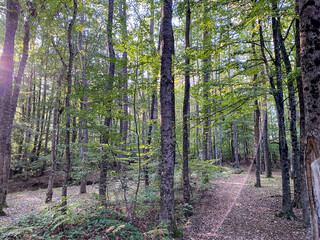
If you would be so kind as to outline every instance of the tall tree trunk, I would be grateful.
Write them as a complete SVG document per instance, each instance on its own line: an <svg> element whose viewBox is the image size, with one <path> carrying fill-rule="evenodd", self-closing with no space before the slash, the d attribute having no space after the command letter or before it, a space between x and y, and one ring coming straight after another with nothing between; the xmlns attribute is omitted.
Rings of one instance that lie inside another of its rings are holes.
<svg viewBox="0 0 320 240"><path fill-rule="evenodd" d="M52 106L50 106L47 114L46 124L47 122L45 136L44 151L43 155L46 156L47 156L48 152L48 148L49 134L50 127L51 123L52 111ZM45 160L44 159L43 165L41 169L40 176L43 176L45 173L47 165L47 161Z"/></svg>
<svg viewBox="0 0 320 240"><path fill-rule="evenodd" d="M190 202L190 189L189 172L189 168L188 164L189 160L188 156L189 154L189 126L190 102L190 57L188 52L190 47L190 25L191 17L190 4L189 0L186 0L186 15L185 38L186 46L185 44L186 53L185 51L186 56L185 63L186 67L185 76L185 87L183 107L183 190L184 202L189 205ZM185 215L189 215L189 210L188 208Z"/></svg>
<svg viewBox="0 0 320 240"><path fill-rule="evenodd" d="M174 132L174 80L172 70L172 58L174 54L174 41L172 25L172 0L164 0L162 3L162 19L160 32L161 48L161 70L160 93L161 115L161 138L162 168L160 190L160 204L159 221L167 224L170 232L176 231L175 219L174 200L174 165L175 161Z"/></svg>
<svg viewBox="0 0 320 240"><path fill-rule="evenodd" d="M41 107L40 109L41 103L41 99L42 85L42 81L40 77L39 85L38 98L36 104L33 106L37 109L33 111L36 111L36 119L33 119L33 121L36 121L36 126L35 130L33 147L32 152L32 157L33 161L37 161L38 159L37 152L37 148L38 142L40 138L40 128L41 118L40 120L41 114ZM36 87L36 84L35 85ZM35 95L35 92L34 93Z"/></svg>
<svg viewBox="0 0 320 240"><path fill-rule="evenodd" d="M311 224L310 219L311 221L310 213L311 215L310 209L310 205L307 186L306 177L304 152L305 146L305 110L303 92L303 88L302 79L301 75L297 75L296 78L298 93L300 109L300 155L301 177L301 198L303 217L303 223L305 228L309 228ZM296 46L296 67L298 70L301 66L301 60L300 49L300 21L298 16L296 22L295 46ZM295 7L296 15L299 16L299 0L295 0Z"/></svg>
<svg viewBox="0 0 320 240"><path fill-rule="evenodd" d="M14 66L13 56L14 54L15 36L18 23L19 12L20 8L18 1L7 0L6 23L6 30L5 39L3 47L3 51L0 60L0 216L5 215L3 208L5 204L9 173L11 157L11 135L10 116L11 112L10 103L12 93Z"/></svg>
<svg viewBox="0 0 320 240"><path fill-rule="evenodd" d="M265 169L266 177L269 178L272 176L271 165L271 161L269 149L268 142L268 122L267 107L267 103L266 105L266 110L263 131L263 145L264 157ZM267 101L267 97L266 96L265 101Z"/></svg>
<svg viewBox="0 0 320 240"><path fill-rule="evenodd" d="M290 73L292 73L292 69L291 64L288 53L287 53L284 41L282 37L280 26L280 22L278 19L278 27L280 48L283 60L285 64L286 72L289 77L287 84L288 91L289 95L290 125L290 130L292 150L293 173L294 179L294 195L293 206L297 207L301 206L301 187L300 189L301 181L301 176L300 155L300 150L299 145L296 124L297 118L296 111L297 113L296 106L295 94L294 83L294 76Z"/></svg>
<svg viewBox="0 0 320 240"><path fill-rule="evenodd" d="M288 150L286 136L285 128L284 111L283 88L282 84L281 67L281 57L279 40L279 26L275 16L272 16L272 26L274 49L275 55L275 59L276 79L277 91L273 91L273 95L275 99L276 106L278 119L279 135L279 146L280 158L282 167L282 211L286 218L289 218L293 215L291 203L290 180L289 171L290 166L288 156ZM273 4L273 10L277 10L277 4ZM269 84L271 85L273 89L275 89L273 81Z"/></svg>
<svg viewBox="0 0 320 240"><path fill-rule="evenodd" d="M219 150L218 148L219 152L219 165L222 166L222 118L220 117L219 133ZM221 102L220 100L220 104L221 106Z"/></svg>
<svg viewBox="0 0 320 240"><path fill-rule="evenodd" d="M113 40L112 36L113 24L114 0L109 0L108 11L107 34L108 34L107 38L108 44L108 52L110 61L109 63L109 67L108 71L109 79L108 85L106 91L108 95L112 89L113 85L113 80L115 72L115 54L113 46ZM107 168L106 157L105 153L103 157L102 155L102 160L100 164L100 177L99 196L103 205L105 205L106 186L106 176ZM111 108L112 101L110 99L107 103L107 116L105 119L106 132L108 133L112 123ZM108 142L107 136L102 136L102 143L107 144Z"/></svg>
<svg viewBox="0 0 320 240"><path fill-rule="evenodd" d="M55 94L55 100L53 108L53 121L52 126L51 147L51 160L52 158L51 168L49 176L48 185L46 195L45 203L49 203L52 202L53 191L54 181L56 173L58 159L57 161L57 151L56 147L58 143L58 136L57 132L58 126L58 114L60 106L61 84L64 74L65 69L63 67L59 75L57 82L57 90ZM47 134L49 130L49 124L47 127Z"/></svg>
<svg viewBox="0 0 320 240"><path fill-rule="evenodd" d="M217 128L215 125L214 130L214 159L217 160L218 158L218 148L217 133Z"/></svg>
<svg viewBox="0 0 320 240"><path fill-rule="evenodd" d="M124 119L120 119L120 134L122 137L121 142L121 146L122 150L126 150L127 145L128 127L128 91L127 93L128 85L128 68L127 70L128 63L127 40L127 17L126 10L127 6L126 4L126 0L120 0L119 3L119 12L121 23L122 45L123 43L124 49L122 56L121 62L122 68L121 74L122 78L122 84L121 88L123 91L121 106L124 115ZM117 162L117 169L121 169L121 161ZM125 157L122 153L119 157Z"/></svg>
<svg viewBox="0 0 320 240"><path fill-rule="evenodd" d="M234 145L234 150L235 160L236 168L239 168L240 166L239 160L238 147L238 143L237 136L236 125L235 118L233 115L233 129Z"/></svg>
<svg viewBox="0 0 320 240"><path fill-rule="evenodd" d="M299 1L300 31L300 44L302 79L305 114L305 134L304 138L305 148L305 160L306 176L311 210L312 226L315 239L319 239L320 215L320 195L319 182L320 180L318 174L319 169L320 147L320 110L319 106L320 98L320 60L319 62L320 51L319 47L320 41L320 1L301 0Z"/></svg>
<svg viewBox="0 0 320 240"><path fill-rule="evenodd" d="M282 212L286 218L290 218L292 215L291 199L290 186L289 167L288 150L285 131L284 110L283 90L282 86L281 69L281 61L279 44L278 29L276 18L272 16L272 23L273 39L275 56L276 80L277 88L275 85L273 77L270 73L270 69L269 64L264 51L265 46L263 36L262 28L260 19L259 22L260 27L259 29L260 37L260 41L261 51L266 68L267 73L272 90L272 93L275 101L277 113L279 133L279 149L282 173ZM276 10L276 5L272 7Z"/></svg>
<svg viewBox="0 0 320 240"><path fill-rule="evenodd" d="M205 27L203 34L203 44L205 52L204 51L203 70L203 100L204 98L203 105L204 120L203 133L203 160L208 162L209 158L209 150L210 134L211 130L210 123L210 116L209 95L210 91L209 84L209 75L210 77L209 70L210 60L210 56L208 48L211 40L209 34L207 27ZM205 26L207 19L206 20L207 12L207 2L203 0L204 10L203 18L204 24ZM205 183L206 181L207 183L208 179L207 173L205 176Z"/></svg>
<svg viewBox="0 0 320 240"><path fill-rule="evenodd" d="M70 130L71 126L70 107L70 102L72 82L72 73L74 56L73 41L72 36L73 26L74 26L77 14L77 0L73 0L74 5L74 9L72 18L69 23L68 30L68 40L69 54L69 58L67 72L67 89L65 105L66 107L66 136L65 141L66 147L65 151L66 159L66 165L64 178L64 182L62 188L62 201L61 206L66 208L67 204L67 189L70 179L71 162L70 145Z"/></svg>
<svg viewBox="0 0 320 240"><path fill-rule="evenodd" d="M28 163L28 157L30 157L29 149L29 145L31 138L32 125L31 120L32 99L32 98L31 94L28 99L27 118L26 118L28 126L27 125L27 129L25 137L25 141L26 145L24 151L22 159L23 163L23 168L25 172L26 176L27 179L28 177L28 168L29 170ZM30 72L29 83L29 92L31 93L32 91L32 85L33 75L33 71Z"/></svg>
<svg viewBox="0 0 320 240"><path fill-rule="evenodd" d="M148 149L150 149L152 141L152 132L156 131L156 120L158 116L157 112L158 112L157 88L157 77L154 76L158 76L158 70L153 68L152 76L155 78L153 80L152 85L152 89L153 87L152 93L150 111L150 118L149 116L150 121L149 128L148 126L147 141ZM154 45L154 3L151 3L151 16L152 16L150 20L150 40L152 44L151 51L152 56L156 59L156 48ZM148 153L146 156L145 177L146 178L145 182L146 186L149 186L148 165L150 157ZM159 163L158 173L159 171L161 175L161 171L160 169L161 167Z"/></svg>
<svg viewBox="0 0 320 240"><path fill-rule="evenodd" d="M260 174L260 167L261 169L260 162L260 131L260 126L259 128L260 122L260 111L259 107L258 100L255 100L254 104L255 106L254 116L255 120L255 124L254 128L255 134L256 156L255 155L256 173L256 181L255 186L257 187L261 187ZM256 75L255 75L254 80L255 82L256 76Z"/></svg>
<svg viewBox="0 0 320 240"><path fill-rule="evenodd" d="M80 127L79 132L79 141L81 145L81 149L82 167L82 171L83 175L81 179L80 188L80 193L86 193L87 176L87 172L88 154L88 148L89 138L87 124L87 120L85 119L80 119L79 122ZM80 57L81 63L82 85L85 89L89 88L88 80L87 79L86 72L87 64L85 54L81 54ZM81 103L80 107L82 111L86 112L88 108L88 98L89 97L85 96L81 98ZM82 31L79 31L78 39L78 43L79 51L83 51L83 41ZM81 13L80 20L83 25L84 23L84 13ZM80 133L81 130L81 135Z"/></svg>
<svg viewBox="0 0 320 240"><path fill-rule="evenodd" d="M73 116L72 121L72 138L71 142L74 143L76 142L77 136L77 117L75 116ZM74 106L75 108L77 107L75 106Z"/></svg>
<svg viewBox="0 0 320 240"><path fill-rule="evenodd" d="M199 116L199 103L200 102L196 101L196 117L197 121L196 134L196 151L197 159L200 159L200 131L198 126L200 125Z"/></svg>
<svg viewBox="0 0 320 240"><path fill-rule="evenodd" d="M120 127L120 133L122 137L122 143L124 147L125 148L127 140L128 130L128 95L127 91L128 85L128 71L127 67L128 63L127 40L127 17L126 10L127 6L126 4L126 0L120 0L119 5L119 11L122 24L121 29L122 27L122 42L124 46L124 50L122 54L122 69L121 74L123 79L122 88L124 92L122 100L122 107L125 118L123 121L121 118Z"/></svg>
<svg viewBox="0 0 320 240"><path fill-rule="evenodd" d="M48 117L49 111L46 115L46 100L47 90L47 86L46 75L44 81L43 99L42 103L43 105L42 112L40 120L40 127L39 140L36 153L37 157L38 158L40 154L43 138L44 130L45 126L44 122L48 120Z"/></svg>

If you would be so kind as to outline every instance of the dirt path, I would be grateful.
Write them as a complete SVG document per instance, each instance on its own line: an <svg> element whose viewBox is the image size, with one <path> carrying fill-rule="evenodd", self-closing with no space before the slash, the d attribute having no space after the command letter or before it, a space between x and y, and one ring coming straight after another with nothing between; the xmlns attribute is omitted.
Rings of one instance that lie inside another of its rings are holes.
<svg viewBox="0 0 320 240"><path fill-rule="evenodd" d="M274 177L269 179L262 177L262 188L258 188L254 187L255 180L254 175L250 175L247 182L247 175L245 172L240 174L233 174L228 177L215 180L209 190L203 192L195 206L194 210L195 214L184 227L184 239L189 240L213 239L222 240L289 240L307 240L311 239L302 227L301 217L301 210L294 210L298 219L293 221L288 221L274 216L281 210L281 176L279 172L273 172ZM29 214L33 211L36 212L48 206L44 203L45 189L40 190L13 193L8 195L8 202L11 206L6 209L7 217L0 217L0 226L3 224L9 224L21 217ZM97 186L92 185L88 187L88 193L79 195L79 187L72 187L68 188L69 202L72 203L72 199L75 199L88 202L88 198L92 200L92 193L97 191ZM54 192L54 205L59 202L61 194L61 188L56 188Z"/></svg>
<svg viewBox="0 0 320 240"><path fill-rule="evenodd" d="M258 188L254 187L254 176L250 175L247 184L246 181L247 173L231 175L228 179L221 179L215 181L212 188L204 193L195 207L195 214L185 226L184 239L189 240L211 239L246 240L307 240L311 239L302 227L301 217L301 210L294 210L298 219L293 221L288 221L274 216L281 210L281 176L279 172L274 172L274 177L270 179L262 178L262 188Z"/></svg>

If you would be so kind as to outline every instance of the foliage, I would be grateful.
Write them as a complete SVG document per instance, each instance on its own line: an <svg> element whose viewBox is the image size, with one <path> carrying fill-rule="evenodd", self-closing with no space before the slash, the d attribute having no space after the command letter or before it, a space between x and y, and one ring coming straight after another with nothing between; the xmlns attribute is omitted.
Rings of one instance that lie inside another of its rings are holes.
<svg viewBox="0 0 320 240"><path fill-rule="evenodd" d="M43 211L37 214L34 213L24 217L18 221L17 221L15 225L2 227L0 238L3 239L25 239L29 238L36 239L77 239L81 238L92 239L99 239L100 237L107 236L111 239L128 239L133 240L144 239L142 233L140 233L138 229L124 222L124 219L115 212L103 209L92 209L80 214L69 210L67 214L62 214L61 210L58 206L49 210Z"/></svg>

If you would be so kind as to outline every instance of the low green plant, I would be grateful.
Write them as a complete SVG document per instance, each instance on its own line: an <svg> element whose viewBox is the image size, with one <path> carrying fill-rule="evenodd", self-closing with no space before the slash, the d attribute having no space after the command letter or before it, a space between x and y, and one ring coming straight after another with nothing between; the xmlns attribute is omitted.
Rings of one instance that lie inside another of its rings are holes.
<svg viewBox="0 0 320 240"><path fill-rule="evenodd" d="M37 213L33 213L29 215L25 216L15 223L9 226L3 226L0 230L0 239L43 239L47 240L54 239L77 239L81 238L98 239L102 239L105 234L112 240L119 239L137 240L144 239L143 234L138 229L131 225L126 223L124 218L115 212L102 208L92 207L81 214L73 210L69 209L64 213L57 207L52 207Z"/></svg>

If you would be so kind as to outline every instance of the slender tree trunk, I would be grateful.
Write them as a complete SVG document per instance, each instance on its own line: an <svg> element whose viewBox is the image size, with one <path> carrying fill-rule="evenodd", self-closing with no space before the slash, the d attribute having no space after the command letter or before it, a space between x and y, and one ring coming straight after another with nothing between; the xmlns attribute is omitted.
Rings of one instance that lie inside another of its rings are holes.
<svg viewBox="0 0 320 240"><path fill-rule="evenodd" d="M44 81L43 99L42 103L43 105L42 112L40 120L40 127L39 140L36 153L37 157L38 158L40 154L43 138L44 130L45 126L44 122L48 120L48 111L46 115L46 100L47 90L47 86L46 75Z"/></svg>
<svg viewBox="0 0 320 240"><path fill-rule="evenodd" d="M127 67L128 63L127 40L127 21L126 8L127 8L126 4L126 0L120 0L119 3L119 12L121 23L122 45L123 43L124 49L122 56L121 62L122 68L121 74L122 76L122 85L121 87L123 91L121 106L124 115L124 119L120 119L120 134L122 137L121 142L121 146L122 150L126 150L127 143L128 129L128 95L127 91L128 87L128 71ZM121 162L117 162L117 167L120 171L121 167ZM121 155L120 157L126 157L122 155Z"/></svg>
<svg viewBox="0 0 320 240"><path fill-rule="evenodd" d="M314 235L314 239L319 239L320 225L320 205L319 172L320 144L320 110L319 106L320 98L320 60L319 62L320 51L319 47L320 41L320 5L319 1L299 0L300 32L300 45L301 61L302 79L303 93L305 112L305 133L304 137L305 149L305 159L306 177L310 202L312 226Z"/></svg>
<svg viewBox="0 0 320 240"><path fill-rule="evenodd" d="M156 90L157 84L157 77L155 77L152 83L152 89L153 87L152 93L150 111L150 118L149 116L150 123L148 127L147 140L148 152L150 148L152 141L152 132L156 130L155 127L155 121L157 118L157 94ZM154 5L155 4L151 3L151 13L152 17L150 20L150 40L154 45ZM149 171L148 166L150 157L149 154L146 154L146 163L144 169L145 167L145 186L148 187L149 185ZM156 49L155 47L151 47L151 53L154 58L156 54ZM153 69L153 76L157 75L157 71Z"/></svg>
<svg viewBox="0 0 320 240"><path fill-rule="evenodd" d="M289 168L288 149L287 145L285 128L284 113L283 89L282 85L281 66L281 62L279 38L278 30L279 26L277 20L273 15L272 20L273 41L274 45L275 59L276 77L277 91L273 94L275 99L278 119L279 135L279 149L282 168L282 189L283 193L282 200L282 211L286 218L290 218L293 214L292 210L291 201L290 183ZM276 4L273 4L273 9L276 10L277 8ZM273 84L271 82L271 87Z"/></svg>
<svg viewBox="0 0 320 240"><path fill-rule="evenodd" d="M59 77L57 81L57 91L55 95L55 100L53 108L53 122L52 126L51 147L51 155L52 161L51 168L49 176L47 192L46 191L46 196L45 203L49 203L52 202L53 191L54 181L56 173L58 159L57 161L57 153L56 149L58 138L57 130L58 128L58 114L60 106L61 85L62 80L64 76L64 73L65 69L63 68L60 72ZM49 124L47 127L47 134L49 130Z"/></svg>
<svg viewBox="0 0 320 240"><path fill-rule="evenodd" d="M219 165L222 166L222 119L220 116L220 122L221 120L219 127ZM221 106L221 102L220 100L220 104Z"/></svg>
<svg viewBox="0 0 320 240"><path fill-rule="evenodd" d="M300 155L300 151L297 132L296 123L297 119L296 112L297 112L296 107L295 93L294 82L294 76L290 73L292 73L292 69L291 64L288 53L287 53L284 41L281 32L280 27L278 29L279 35L280 51L281 49L282 58L285 64L286 72L289 77L287 84L288 91L289 95L289 106L290 116L289 120L290 124L290 130L292 150L293 175L294 177L294 195L293 206L297 207L301 206L301 187L300 189L301 181L301 176ZM278 19L278 27L280 26L280 22Z"/></svg>
<svg viewBox="0 0 320 240"><path fill-rule="evenodd" d="M25 137L25 141L26 145L24 151L22 159L23 163L23 168L25 172L26 176L24 177L28 178L28 168L29 170L28 163L28 158L30 158L29 148L29 144L31 139L31 135L32 127L31 118L32 100L32 96L30 95L28 99L27 118L26 118L28 126L27 125L27 129ZM30 74L29 85L29 90L30 94L32 91L32 87L33 73L31 70Z"/></svg>
<svg viewBox="0 0 320 240"><path fill-rule="evenodd" d="M88 134L87 120L85 119L80 119L79 122L80 127L79 132L79 141L81 145L81 151L80 149L82 161L82 173L83 175L81 179L80 188L80 193L86 193L87 176L87 172L88 152L89 135ZM89 88L88 80L87 79L86 72L87 64L85 54L80 54L81 65L82 81L82 85L85 89ZM81 98L81 106L80 104L81 111L86 112L88 108L88 98L89 97L85 96ZM82 31L79 31L78 38L78 42L79 52L84 51L83 48L83 40ZM84 13L81 13L80 20L83 25L84 23Z"/></svg>
<svg viewBox="0 0 320 240"><path fill-rule="evenodd" d="M112 36L113 24L114 0L109 0L108 11L108 16L107 31L108 37L107 35L109 59L110 57L109 67L108 71L109 79L108 85L106 90L107 94L112 90L113 84L113 80L115 72L115 54L113 46L113 40ZM105 205L106 186L106 178L107 166L106 159L107 157L105 153L103 153L102 160L100 164L100 177L99 196L102 202L102 205ZM111 106L112 102L110 99L107 104L107 115L108 115L105 119L106 132L108 133L112 123ZM102 143L106 144L109 142L108 141L107 137L103 136L102 137Z"/></svg>
<svg viewBox="0 0 320 240"><path fill-rule="evenodd" d="M198 127L200 123L199 118L199 104L197 100L196 102L196 117L197 121L196 134L196 147L197 159L200 159L200 134L199 127Z"/></svg>
<svg viewBox="0 0 320 240"><path fill-rule="evenodd" d="M217 133L217 128L215 125L214 130L214 157L216 161L218 158L218 148Z"/></svg>
<svg viewBox="0 0 320 240"><path fill-rule="evenodd" d="M65 152L66 158L66 166L65 170L64 183L62 189L62 201L61 206L66 208L67 204L67 189L70 179L71 162L70 145L70 133L71 123L70 110L69 108L71 107L70 102L72 79L72 73L74 56L73 41L72 36L73 26L74 26L77 14L77 9L78 5L77 0L73 0L74 5L74 9L72 18L69 23L68 30L68 40L69 54L69 58L67 72L67 82L68 84L67 89L65 107L66 105L66 136L65 140L66 148Z"/></svg>
<svg viewBox="0 0 320 240"><path fill-rule="evenodd" d="M122 137L122 143L124 144L124 148L125 148L127 140L128 130L128 119L127 121L128 113L128 95L127 91L128 85L128 71L127 66L128 62L127 41L127 21L126 8L127 8L126 4L126 0L120 0L119 5L119 11L122 24L121 29L122 27L122 38L123 38L122 42L124 46L124 50L122 54L122 71L121 73L123 80L122 88L124 92L122 100L122 107L125 118L124 120L121 120L120 127L120 133Z"/></svg>
<svg viewBox="0 0 320 240"><path fill-rule="evenodd" d="M254 104L255 106L254 116L255 120L255 127L254 125L255 136L256 154L255 158L256 170L256 182L255 186L257 187L261 187L260 174L260 167L261 169L260 162L260 131L260 126L259 128L260 122L260 111L259 107L258 100L255 100ZM254 80L255 82L256 76L256 75L255 75Z"/></svg>
<svg viewBox="0 0 320 240"><path fill-rule="evenodd" d="M46 122L47 122L45 137L44 150L44 156L47 156L48 152L47 153L48 149L49 133L51 123L52 111L52 107L51 105L48 111L47 116L48 118ZM46 170L47 164L46 160L44 160L43 165L41 169L40 176L42 176L44 175Z"/></svg>
<svg viewBox="0 0 320 240"><path fill-rule="evenodd" d="M77 117L75 116L73 116L72 121L72 138L71 142L74 143L76 142L77 136ZM76 109L76 106L75 107Z"/></svg>
<svg viewBox="0 0 320 240"><path fill-rule="evenodd" d="M189 205L190 201L190 189L189 172L189 168L188 164L189 160L188 158L189 152L189 125L190 103L190 69L189 71L190 63L190 58L188 53L190 46L190 25L191 17L190 4L189 0L187 0L186 5L186 21L185 34L185 38L186 46L185 44L186 54L186 58L185 63L186 67L185 76L185 87L183 107L183 190L184 202ZM189 215L189 208L184 214Z"/></svg>
<svg viewBox="0 0 320 240"><path fill-rule="evenodd" d="M209 158L209 149L210 135L211 129L210 125L209 92L210 94L209 87L209 79L210 73L209 75L210 56L209 51L207 50L211 41L207 27L205 27L203 34L203 42L205 53L204 52L203 69L203 97L204 101L203 110L204 116L203 137L203 160L208 162ZM204 18L203 21L206 22L207 8L207 2L203 0L204 10L204 15L203 13ZM207 182L208 178L207 174L206 173L204 181Z"/></svg>
<svg viewBox="0 0 320 240"><path fill-rule="evenodd" d="M303 92L303 86L302 79L301 75L297 75L296 78L298 93L300 109L300 155L301 177L301 199L303 214L303 222L305 229L311 226L310 208L310 204L308 194L305 166L305 154L304 156L305 150L305 110ZM296 20L296 32L295 36L296 54L296 67L297 69L301 67L300 58L301 60L300 51L300 22L299 17ZM295 8L297 17L299 15L299 0L295 0L296 7Z"/></svg>
<svg viewBox="0 0 320 240"><path fill-rule="evenodd" d="M292 210L291 203L290 182L289 171L289 167L288 150L285 131L284 110L283 92L281 74L281 60L280 53L277 21L276 21L275 17L272 17L272 23L273 37L275 57L276 79L277 88L275 85L273 77L270 74L270 69L268 61L265 55L264 48L265 47L262 30L261 21L259 19L260 29L259 27L260 39L261 51L266 68L270 84L272 89L272 93L275 100L276 107L278 120L279 136L279 148L281 164L282 174L282 211L285 217L289 218L293 215ZM275 10L276 8L274 5L273 7Z"/></svg>
<svg viewBox="0 0 320 240"><path fill-rule="evenodd" d="M269 149L268 142L268 120L267 111L266 113L264 122L263 133L263 145L264 157L265 169L266 177L269 178L272 176L271 165L271 161ZM266 105L266 112L267 110L267 103ZM264 100L267 101L267 99Z"/></svg>
<svg viewBox="0 0 320 240"><path fill-rule="evenodd" d="M175 161L174 132L174 100L173 96L174 90L174 80L172 70L172 58L174 54L174 41L172 25L172 0L164 0L162 3L162 18L160 34L161 46L161 70L160 93L161 115L161 142L162 164L162 168L160 190L160 204L159 221L167 224L170 232L176 231L175 219L174 200L174 165Z"/></svg>
<svg viewBox="0 0 320 240"><path fill-rule="evenodd" d="M238 149L238 143L237 136L236 125L235 118L233 115L233 130L234 144L234 148L235 160L236 168L239 168L240 166L239 158Z"/></svg>
<svg viewBox="0 0 320 240"><path fill-rule="evenodd" d="M36 103L34 106L36 109L33 110L36 111L36 119L33 119L33 121L36 121L36 126L35 130L36 132L34 135L34 140L32 152L32 157L33 161L37 161L38 160L37 149L38 143L40 140L40 128L41 118L40 120L41 114L41 99L42 85L42 81L40 77L39 85L38 98ZM35 85L36 87L36 84ZM34 93L35 95L35 92Z"/></svg>

